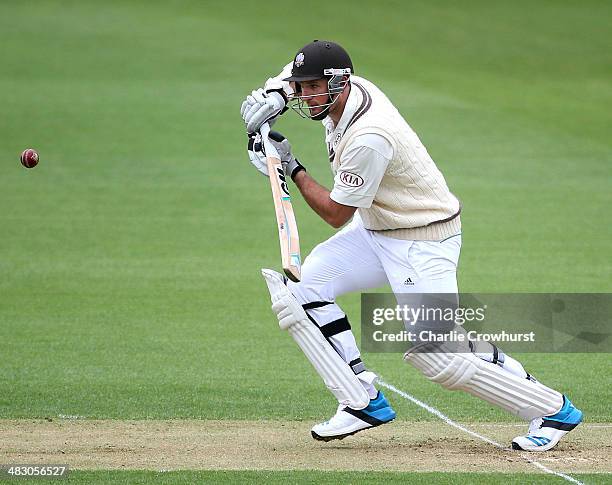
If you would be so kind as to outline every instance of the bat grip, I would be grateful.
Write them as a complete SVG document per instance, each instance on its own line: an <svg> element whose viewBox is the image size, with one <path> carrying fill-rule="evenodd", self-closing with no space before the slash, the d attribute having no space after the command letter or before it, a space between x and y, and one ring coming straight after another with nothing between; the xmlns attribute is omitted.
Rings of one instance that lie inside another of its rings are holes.
<svg viewBox="0 0 612 485"><path fill-rule="evenodd" d="M264 144L264 148L266 153L266 157L270 157L275 158L280 160L280 157L276 149L269 139L270 127L266 121L260 128L260 132L262 139L262 143Z"/></svg>

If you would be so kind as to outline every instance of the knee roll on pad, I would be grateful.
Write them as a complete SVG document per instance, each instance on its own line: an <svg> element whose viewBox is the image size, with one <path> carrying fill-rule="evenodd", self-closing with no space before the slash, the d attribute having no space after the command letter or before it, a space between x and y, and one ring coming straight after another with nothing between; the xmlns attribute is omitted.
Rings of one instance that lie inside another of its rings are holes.
<svg viewBox="0 0 612 485"><path fill-rule="evenodd" d="M444 345L436 347L436 352L426 352L424 346L418 346L406 353L404 359L419 370L429 379L451 390L463 390L490 403L502 408L524 419L529 420L558 412L563 404L563 398L560 393L541 384L525 378L521 378L507 371L496 365L479 358L472 353L460 353L444 352Z"/></svg>
<svg viewBox="0 0 612 485"><path fill-rule="evenodd" d="M370 401L369 395L348 364L344 361L323 336L321 332L308 318L304 310L285 285L282 275L272 270L262 269L262 273L271 295L272 309L278 318L280 327L288 331L321 377L328 388L341 404L357 410L367 407Z"/></svg>

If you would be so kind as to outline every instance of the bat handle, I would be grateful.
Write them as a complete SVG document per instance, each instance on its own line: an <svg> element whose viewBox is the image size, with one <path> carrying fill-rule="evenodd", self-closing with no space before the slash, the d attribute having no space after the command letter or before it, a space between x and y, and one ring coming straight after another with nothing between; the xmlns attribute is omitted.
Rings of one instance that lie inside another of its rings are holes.
<svg viewBox="0 0 612 485"><path fill-rule="evenodd" d="M265 152L267 157L275 158L280 160L280 157L276 149L269 139L270 127L266 121L260 128L260 133L262 138L262 142L264 145Z"/></svg>

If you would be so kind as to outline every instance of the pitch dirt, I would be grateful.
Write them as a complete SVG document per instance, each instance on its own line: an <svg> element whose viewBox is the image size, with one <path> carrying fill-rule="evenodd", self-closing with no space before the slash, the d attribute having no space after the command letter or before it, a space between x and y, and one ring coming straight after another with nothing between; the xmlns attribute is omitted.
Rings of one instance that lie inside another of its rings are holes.
<svg viewBox="0 0 612 485"><path fill-rule="evenodd" d="M527 454L509 450L500 450L438 422L397 422L338 441L326 443L316 442L310 436L310 423L274 421L139 421L56 419L49 420L0 420L0 463L65 463L76 469L140 469L163 470L187 469L273 470L309 469L336 470L440 471L535 472L539 471L521 456ZM567 473L590 472L612 472L612 465L609 458L612 454L611 425L590 423L578 427L555 451L528 456L557 471ZM524 429L524 425L485 423L470 423L470 428L501 443L507 443Z"/></svg>

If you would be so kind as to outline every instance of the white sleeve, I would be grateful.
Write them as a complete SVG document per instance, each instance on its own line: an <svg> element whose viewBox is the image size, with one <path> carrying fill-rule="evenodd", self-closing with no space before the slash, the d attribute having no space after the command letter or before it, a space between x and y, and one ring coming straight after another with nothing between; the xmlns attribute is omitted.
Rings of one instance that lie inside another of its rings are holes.
<svg viewBox="0 0 612 485"><path fill-rule="evenodd" d="M343 151L339 169L334 179L334 186L330 195L331 199L343 205L361 208L369 208L372 204L388 165L393 157L393 148L389 141L379 134L364 134L356 137Z"/></svg>
<svg viewBox="0 0 612 485"><path fill-rule="evenodd" d="M292 72L293 62L289 62L278 75L267 80L264 86L265 91L281 90L285 93L288 98L293 95L294 91L291 87L289 82L282 80L285 78L290 77Z"/></svg>

